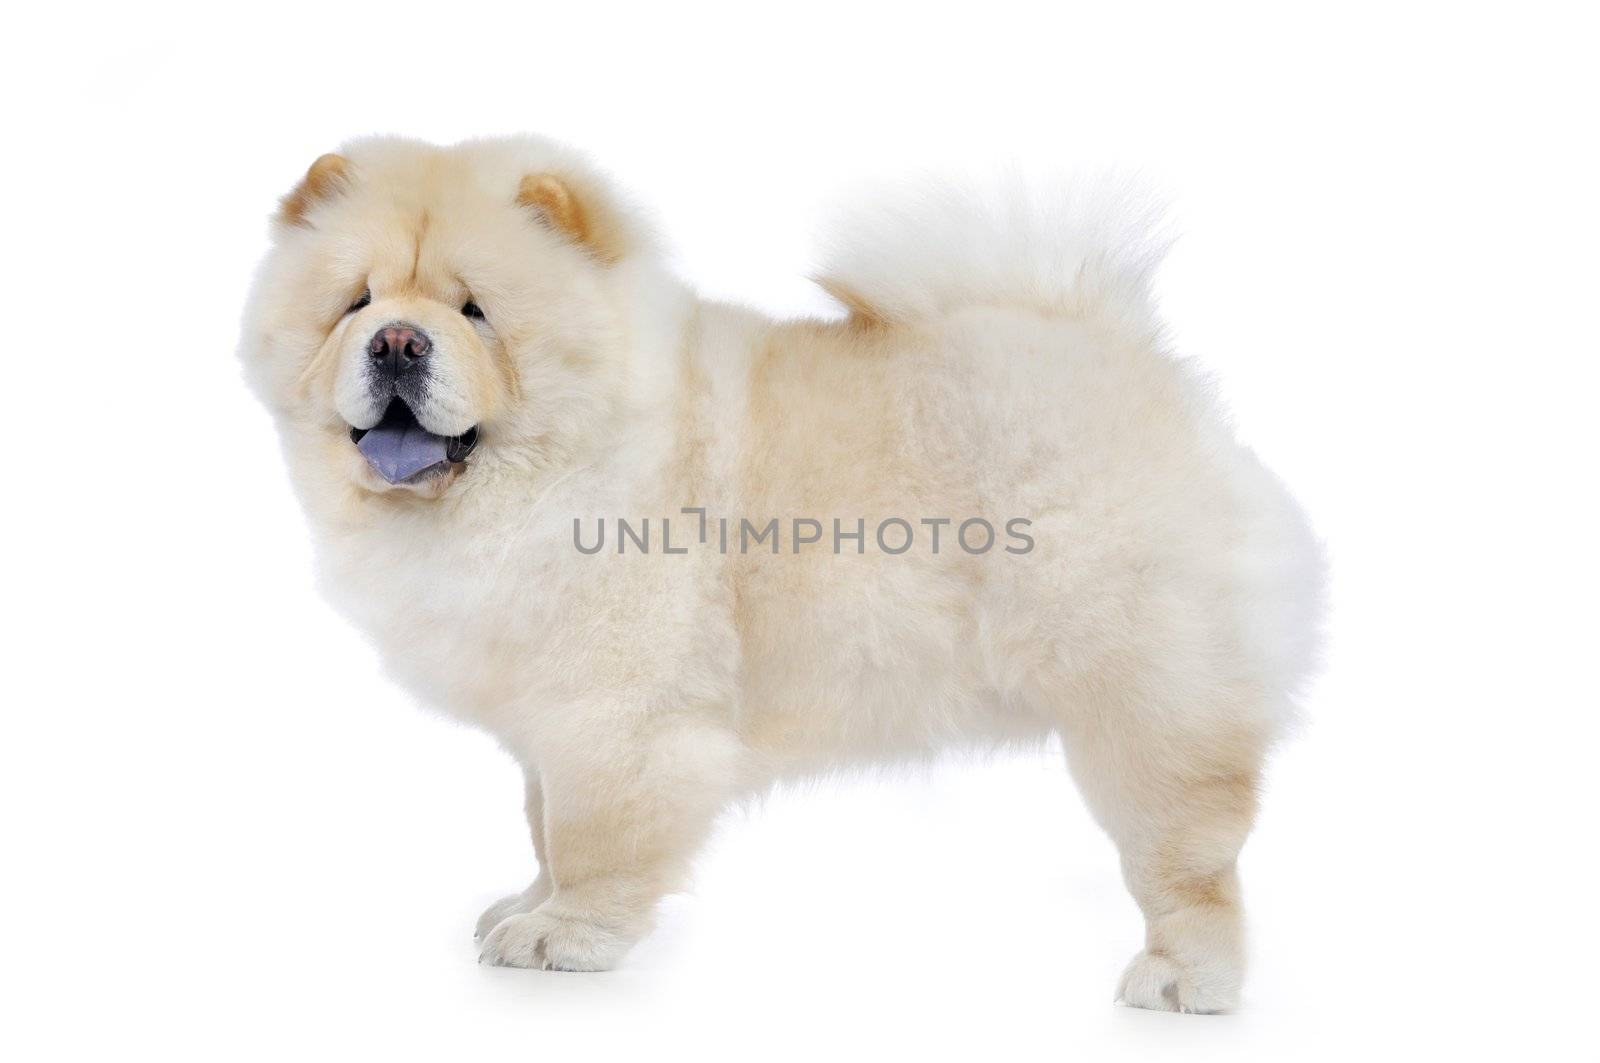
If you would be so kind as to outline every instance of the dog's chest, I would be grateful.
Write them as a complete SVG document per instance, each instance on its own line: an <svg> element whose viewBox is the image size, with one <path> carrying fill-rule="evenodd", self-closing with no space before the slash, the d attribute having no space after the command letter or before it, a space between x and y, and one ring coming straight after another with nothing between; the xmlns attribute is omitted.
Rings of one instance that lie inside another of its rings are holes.
<svg viewBox="0 0 1600 1063"><path fill-rule="evenodd" d="M564 559L549 531L538 522L525 520L506 527L461 529L439 521L384 528L330 543L324 555L324 576L331 598L373 639L388 671L413 693L440 709L481 722L529 688L538 672L542 647L567 605L569 581L562 572Z"/></svg>

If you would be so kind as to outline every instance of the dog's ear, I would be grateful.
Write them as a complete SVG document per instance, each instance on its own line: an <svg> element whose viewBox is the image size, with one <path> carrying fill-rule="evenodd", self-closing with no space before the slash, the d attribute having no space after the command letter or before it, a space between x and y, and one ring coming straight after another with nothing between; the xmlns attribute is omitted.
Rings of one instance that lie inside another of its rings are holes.
<svg viewBox="0 0 1600 1063"><path fill-rule="evenodd" d="M342 192L348 185L350 178L350 165L344 157L330 152L316 159L298 185L281 201L277 219L283 225L290 226L309 227L308 214L314 206Z"/></svg>
<svg viewBox="0 0 1600 1063"><path fill-rule="evenodd" d="M603 194L598 188L588 188L567 177L545 172L525 176L520 183L517 196L518 204L532 210L554 231L576 244L603 263L610 264L621 258L628 248L627 230L623 221L605 201Z"/></svg>

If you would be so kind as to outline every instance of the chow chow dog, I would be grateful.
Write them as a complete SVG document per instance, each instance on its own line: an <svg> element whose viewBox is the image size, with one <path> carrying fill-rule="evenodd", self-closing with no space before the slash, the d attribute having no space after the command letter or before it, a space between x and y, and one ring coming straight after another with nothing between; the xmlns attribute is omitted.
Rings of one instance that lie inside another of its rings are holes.
<svg viewBox="0 0 1600 1063"><path fill-rule="evenodd" d="M720 808L794 775L1060 738L1078 788L1120 851L1124 878L1147 923L1146 941L1121 978L1119 999L1146 1008L1212 1013L1236 1006L1245 962L1236 857L1253 820L1265 752L1284 728L1315 656L1323 572L1317 542L1281 484L1234 438L1205 378L1167 351L1148 283L1160 249L1117 196L1009 186L987 197L938 188L867 198L838 225L817 282L841 304L834 318L783 320L701 298L671 273L647 223L584 157L542 139L514 138L438 147L403 139L363 139L319 159L280 203L246 314L240 353L252 386L275 417L293 483L310 521L326 593L377 645L389 671L421 700L488 730L522 765L538 878L485 912L476 929L483 963L564 971L611 969L649 928L659 898L678 887Z"/></svg>

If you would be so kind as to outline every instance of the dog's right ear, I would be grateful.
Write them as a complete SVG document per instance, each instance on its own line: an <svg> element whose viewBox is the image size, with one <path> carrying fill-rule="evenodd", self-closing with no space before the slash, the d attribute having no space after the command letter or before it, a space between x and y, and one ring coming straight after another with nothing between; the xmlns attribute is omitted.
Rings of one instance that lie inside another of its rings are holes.
<svg viewBox="0 0 1600 1063"><path fill-rule="evenodd" d="M318 204L342 192L349 183L351 166L344 157L330 152L321 156L313 163L298 185L282 199L276 219L282 225L293 227L310 227L309 212Z"/></svg>

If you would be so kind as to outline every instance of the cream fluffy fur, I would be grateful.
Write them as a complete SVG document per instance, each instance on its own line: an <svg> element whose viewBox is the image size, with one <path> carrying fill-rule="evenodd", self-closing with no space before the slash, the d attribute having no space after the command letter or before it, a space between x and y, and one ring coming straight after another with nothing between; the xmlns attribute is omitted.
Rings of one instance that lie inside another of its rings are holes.
<svg viewBox="0 0 1600 1063"><path fill-rule="evenodd" d="M878 202L844 224L822 283L853 310L848 321L780 321L699 299L668 273L643 224L578 156L536 139L436 147L400 140L361 140L320 162L285 202L247 314L241 354L257 392L275 413L294 483L312 520L326 591L376 643L394 676L427 701L489 730L523 764L538 880L486 912L478 927L484 962L575 971L611 968L648 928L658 898L677 887L719 808L786 775L1060 735L1087 803L1120 848L1126 882L1148 921L1147 941L1123 976L1120 997L1142 1007L1211 1012L1236 1004L1244 964L1235 859L1253 819L1261 762L1313 660L1322 581L1318 547L1285 490L1231 435L1204 380L1164 352L1146 281L1155 256L1114 203L1008 192L986 201L945 193ZM433 337L429 399L416 417L442 436L481 424L481 444L463 465L395 489L370 472L348 435L381 415L360 384L373 330L399 320ZM580 553L573 529L619 518L654 524L652 551ZM1025 518L1032 551L969 553L954 541L957 523ZM716 517L782 522L781 552L717 550ZM866 521L866 546L791 548L789 520ZM872 529L893 516L914 526L914 547L897 556L880 550ZM705 546L682 507L705 507L713 524ZM952 518L937 554L920 519ZM688 552L661 551L662 517ZM486 311L483 323L461 316L468 298ZM345 312L365 287L372 304Z"/></svg>

